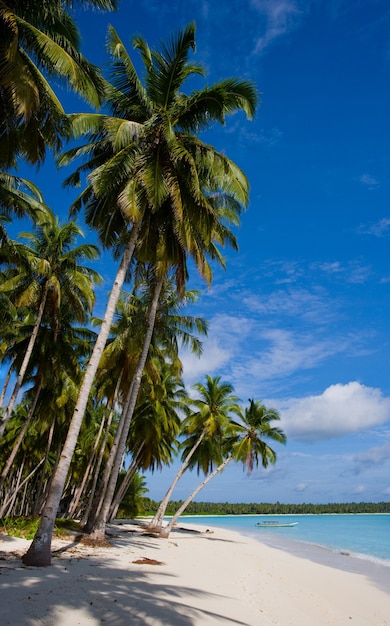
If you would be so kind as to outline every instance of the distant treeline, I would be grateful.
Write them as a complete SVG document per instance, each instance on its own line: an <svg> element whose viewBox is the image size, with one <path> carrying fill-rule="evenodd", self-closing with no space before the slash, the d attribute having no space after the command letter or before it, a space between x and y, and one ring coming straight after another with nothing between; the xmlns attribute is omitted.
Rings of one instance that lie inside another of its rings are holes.
<svg viewBox="0 0 390 626"><path fill-rule="evenodd" d="M364 502L316 504L308 503L297 504L267 503L236 503L192 502L186 509L185 515L234 515L255 514L266 515L289 514L293 515L304 514L326 514L337 513L342 514L353 513L390 513L390 502L382 502L376 503ZM159 503L148 498L144 498L144 508L145 514L153 514L157 509ZM174 514L183 501L172 501L168 506L166 513L168 515Z"/></svg>

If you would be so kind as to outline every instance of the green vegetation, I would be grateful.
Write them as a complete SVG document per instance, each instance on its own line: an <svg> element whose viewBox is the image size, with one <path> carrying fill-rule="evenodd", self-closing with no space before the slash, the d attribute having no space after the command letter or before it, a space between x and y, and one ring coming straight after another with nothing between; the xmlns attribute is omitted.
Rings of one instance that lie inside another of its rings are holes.
<svg viewBox="0 0 390 626"><path fill-rule="evenodd" d="M13 517L8 517L0 519L0 532L14 537L23 538L29 540L33 539L39 524L39 518ZM73 520L58 518L57 517L55 527L55 536L59 537L67 535L70 532L80 531L80 527L79 523Z"/></svg>
<svg viewBox="0 0 390 626"><path fill-rule="evenodd" d="M254 514L265 515L270 515L287 514L291 515L308 514L335 514L380 513L390 513L390 502L369 503L363 502L315 504L307 503L298 504L266 503L234 503L192 502L188 506L184 515L250 515ZM146 515L154 515L158 507L159 503L145 497L143 507ZM173 515L183 502L181 501L171 501L168 505L166 511L166 515Z"/></svg>
<svg viewBox="0 0 390 626"><path fill-rule="evenodd" d="M240 168L223 152L201 140L214 125L224 125L227 116L240 113L250 120L255 113L259 95L253 82L232 76L210 85L205 82L206 69L194 61L196 26L192 22L154 50L142 37L133 38L133 50L128 51L113 27L108 27L107 48L109 59L103 70L80 54L80 34L71 9L77 1L49 0L36 2L0 1L0 252L0 366L5 378L0 385L0 513L4 528L35 536L23 560L27 565L50 565L52 535L60 526L55 516L80 520L80 526L95 539L103 539L106 522L114 517L140 514L146 488L142 472L165 468L193 438L203 441L192 461L210 478L232 460L242 462L250 472L254 463L275 463L276 453L263 442L273 431L248 424L246 409L238 401L228 402L214 422L196 408L184 386L179 350L183 344L199 356L208 322L185 313L185 307L196 301L197 293L186 290L190 269L197 272L209 287L214 263L225 268L224 247L238 248L235 232L249 201L249 182ZM44 164L49 151L58 167L73 165L75 170L57 186L80 187L64 224L46 204L38 186L13 174L21 164L25 168ZM86 100L89 112L67 114L55 91L58 81ZM113 266L114 282L97 291L101 276L91 267L103 249ZM84 235L76 221L80 212L100 245L77 242ZM77 0L84 7L115 10L118 0ZM95 304L102 312L105 305L94 301L103 291L109 294L101 320L93 316ZM29 222L26 232L13 239L22 219ZM254 399L252 409L268 412ZM124 457L128 470L121 474ZM285 443L281 432L275 440ZM233 391L229 382L220 385Z"/></svg>

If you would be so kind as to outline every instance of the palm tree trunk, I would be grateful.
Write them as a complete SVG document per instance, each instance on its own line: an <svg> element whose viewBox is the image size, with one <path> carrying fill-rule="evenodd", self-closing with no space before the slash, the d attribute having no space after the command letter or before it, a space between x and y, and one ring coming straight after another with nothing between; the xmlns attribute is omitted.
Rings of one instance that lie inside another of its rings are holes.
<svg viewBox="0 0 390 626"><path fill-rule="evenodd" d="M202 442L206 434L206 430L204 430L188 454L178 471L159 506L155 515L148 526L148 529L152 532L160 532L161 530L166 510L172 494L179 480L188 468L190 460L197 449Z"/></svg>
<svg viewBox="0 0 390 626"><path fill-rule="evenodd" d="M101 505L100 500L100 494L96 494L96 488L99 477L100 471L103 461L112 422L114 415L114 409L112 405L107 423L104 439L101 445L96 465L94 469L93 478L87 505L83 513L81 521L81 526L87 533L90 523L92 529L92 520L94 520Z"/></svg>
<svg viewBox="0 0 390 626"><path fill-rule="evenodd" d="M0 490L7 476L10 469L22 442L28 427L32 419L42 386L42 381L40 381L37 388L32 405L30 409L24 424L20 432L14 445L11 453L4 467L0 476Z"/></svg>
<svg viewBox="0 0 390 626"><path fill-rule="evenodd" d="M92 468L96 458L103 430L105 422L105 414L100 424L98 433L95 440L92 452L89 457L87 465L82 481L80 485L76 490L73 498L68 510L68 514L69 518L72 518L78 507L80 500L85 488L87 482L91 474Z"/></svg>
<svg viewBox="0 0 390 626"><path fill-rule="evenodd" d="M15 362L15 358L14 356L11 363L6 377L3 386L0 398L0 408L2 407L4 400L4 399L8 386L13 370L14 360Z"/></svg>
<svg viewBox="0 0 390 626"><path fill-rule="evenodd" d="M133 476L137 469L138 459L142 450L144 446L144 442L142 442L138 450L136 455L128 469L116 494L112 502L109 512L108 519L110 520L114 519L118 511L119 506L125 495L127 491Z"/></svg>
<svg viewBox="0 0 390 626"><path fill-rule="evenodd" d="M99 454L97 460L93 473L93 477L87 504L83 513L80 523L85 532L89 532L92 528L95 519L101 506L103 496L100 492L96 493L96 488L106 448L112 422L115 413L114 408L118 397L123 374L123 370L119 376L111 403L111 407L106 426L104 438L100 446ZM105 492L105 482L104 475L101 481L102 485L102 491ZM114 441L116 436L115 434Z"/></svg>
<svg viewBox="0 0 390 626"><path fill-rule="evenodd" d="M52 443L54 435L55 425L55 419L53 419L48 435L44 460L44 464L42 470L37 492L33 509L32 513L34 517L38 515L41 508L41 500L44 489L46 469L48 461Z"/></svg>
<svg viewBox="0 0 390 626"><path fill-rule="evenodd" d="M122 430L120 441L111 473L110 479L107 487L104 502L92 533L93 538L97 540L104 540L105 528L108 518L109 512L114 495L116 484L125 450L129 430L136 403L144 369L148 354L152 338L159 300L165 276L161 276L156 283L148 316L147 330L146 330L142 352L135 371L131 388L131 397Z"/></svg>
<svg viewBox="0 0 390 626"><path fill-rule="evenodd" d="M88 513L87 519L83 527L84 531L88 533L92 533L103 504L113 465L114 464L121 436L124 422L124 418L131 398L131 391L132 387L130 387L126 397L125 403L122 412L115 434L114 440L100 481L101 487L94 497ZM96 475L95 488L98 476ZM102 448L102 455L104 451ZM100 470L101 463L99 467Z"/></svg>
<svg viewBox="0 0 390 626"><path fill-rule="evenodd" d="M6 508L11 500L15 497L17 493L30 479L43 463L44 459L41 459L41 460L38 464L30 473L24 480L22 483L18 484L18 485L17 489L15 489L11 497L6 501L2 504L0 511L0 518L4 516ZM23 468L25 464L22 464L21 468Z"/></svg>
<svg viewBox="0 0 390 626"><path fill-rule="evenodd" d="M46 281L36 319L26 352L23 359L12 394L0 425L0 438L3 436L6 425L10 418L18 394L23 383L25 374L30 360L38 333L45 307L50 282Z"/></svg>
<svg viewBox="0 0 390 626"><path fill-rule="evenodd" d="M182 504L174 515L170 520L166 527L162 528L161 527L160 536L164 538L168 538L171 531L180 516L185 510L199 492L219 473L232 461L233 457L231 455L210 474L204 479Z"/></svg>
<svg viewBox="0 0 390 626"><path fill-rule="evenodd" d="M84 376L79 395L58 466L55 473L42 514L39 526L32 542L27 552L23 557L23 561L26 565L47 566L51 564L51 545L56 516L70 465L75 448L94 379L100 360L102 352L106 343L123 283L134 252L140 226L139 222L133 229L122 258L108 302L103 322Z"/></svg>

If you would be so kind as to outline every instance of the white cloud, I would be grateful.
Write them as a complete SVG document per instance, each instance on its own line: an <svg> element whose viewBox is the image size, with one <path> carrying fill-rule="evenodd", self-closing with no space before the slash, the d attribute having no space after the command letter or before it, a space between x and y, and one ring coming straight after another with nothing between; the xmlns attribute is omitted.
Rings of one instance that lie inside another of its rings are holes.
<svg viewBox="0 0 390 626"><path fill-rule="evenodd" d="M383 218L375 223L369 226L360 228L360 232L367 234L373 235L377 237L384 237L390 235L390 218Z"/></svg>
<svg viewBox="0 0 390 626"><path fill-rule="evenodd" d="M255 52L258 53L264 50L276 39L288 33L296 28L299 23L303 12L300 6L308 6L296 0L252 0L252 5L264 19L264 34L258 38L256 45Z"/></svg>
<svg viewBox="0 0 390 626"><path fill-rule="evenodd" d="M362 339L345 332L341 338L340 332L324 334L337 312L337 306L321 295L298 290L287 295L282 292L273 293L269 298L256 295L247 298L242 293L239 305L244 315L234 315L239 295L231 294L232 314L215 315L209 322L209 333L207 338L202 338L204 352L200 359L187 352L183 352L184 380L188 386L199 380L206 374L221 375L232 383L238 396L244 399L251 397L264 397L265 389L268 398L277 385L280 394L281 385L286 388L295 382L289 378L298 375L302 378L303 373L319 366L331 357L356 350ZM276 322L280 322L284 315L295 325L291 331L274 326Z"/></svg>
<svg viewBox="0 0 390 626"><path fill-rule="evenodd" d="M187 350L181 351L181 358L183 365L184 379L187 386L199 381L205 374L214 375L219 375L219 371L233 361L236 355L240 350L240 343L245 341L246 337L252 332L253 321L244 317L235 317L224 314L214 316L209 325L208 337L202 339L204 349L200 359Z"/></svg>
<svg viewBox="0 0 390 626"><path fill-rule="evenodd" d="M363 284L369 278L371 271L370 267L361 263L359 260L354 260L344 264L338 261L321 263L317 265L312 265L313 269L317 268L329 276L335 278L340 279L353 284Z"/></svg>
<svg viewBox="0 0 390 626"><path fill-rule="evenodd" d="M311 441L340 437L352 433L360 432L384 423L390 419L390 398L383 396L381 390L363 385L355 381L347 384L335 384L330 386L320 395L297 399L293 398L286 401L280 409L282 421L282 426L289 438ZM360 463L375 461L375 450L360 457ZM379 449L376 454L381 458L385 450ZM386 448L389 455L390 444Z"/></svg>
<svg viewBox="0 0 390 626"><path fill-rule="evenodd" d="M329 295L322 289L314 289L311 291L301 288L291 288L287 287L266 295L252 294L243 298L242 301L247 307L249 311L254 311L262 315L279 316L286 316L291 320L294 316L309 322L323 325L325 320L329 320L334 317L337 305L334 301L330 301Z"/></svg>
<svg viewBox="0 0 390 626"><path fill-rule="evenodd" d="M223 132L226 134L234 134L237 143L242 145L255 144L264 146L270 148L279 143L283 136L283 131L276 127L266 128L259 128L255 130L249 128L247 125L243 125L241 121L237 120L225 127Z"/></svg>
<svg viewBox="0 0 390 626"><path fill-rule="evenodd" d="M353 473L358 474L366 470L375 466L380 466L389 461L390 459L390 440L381 446L375 446L364 452L359 454L354 457L354 462Z"/></svg>
<svg viewBox="0 0 390 626"><path fill-rule="evenodd" d="M204 350L200 358L199 358L186 349L182 351L180 356L183 366L185 384L189 386L199 381L207 374L212 375L227 363L231 358L231 353L230 349L222 348L217 339L210 338L205 344Z"/></svg>
<svg viewBox="0 0 390 626"><path fill-rule="evenodd" d="M299 493L303 492L307 490L309 486L309 483L300 483L296 485L294 490Z"/></svg>
<svg viewBox="0 0 390 626"><path fill-rule="evenodd" d="M380 184L378 180L372 176L368 174L364 174L360 176L359 181L364 185L370 190L377 189L379 185Z"/></svg>
<svg viewBox="0 0 390 626"><path fill-rule="evenodd" d="M236 376L245 377L250 373L252 379L265 381L290 375L299 370L306 370L312 368L329 356L345 351L348 341L341 342L337 340L317 340L310 334L305 335L301 333L296 336L292 333L281 329L269 329L260 332L260 336L267 345L261 348L251 357L247 358L243 366L231 368Z"/></svg>
<svg viewBox="0 0 390 626"><path fill-rule="evenodd" d="M363 493L367 491L367 488L363 485L359 485L355 487L352 492L353 494L358 495Z"/></svg>

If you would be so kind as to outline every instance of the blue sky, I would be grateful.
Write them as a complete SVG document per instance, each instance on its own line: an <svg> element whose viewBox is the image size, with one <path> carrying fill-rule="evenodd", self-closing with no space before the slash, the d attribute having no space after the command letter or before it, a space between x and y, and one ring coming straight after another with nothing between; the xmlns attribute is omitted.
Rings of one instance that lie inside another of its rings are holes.
<svg viewBox="0 0 390 626"><path fill-rule="evenodd" d="M122 0L117 14L79 13L85 55L98 64L105 63L104 42L108 22L113 24L130 51L132 35L142 34L153 47L194 19L197 26L196 60L206 66L208 84L229 76L252 79L261 93L261 104L253 122L240 115L231 117L224 128L217 128L204 137L242 166L251 184L251 201L238 232L240 252L226 251L227 271L216 268L210 290L192 273L189 286L203 292L194 312L208 318L210 327L201 359L183 353L185 382L189 386L206 375L219 375L232 384L245 405L248 398L256 398L279 410L288 441L287 446L277 448L278 463L267 471L261 468L248 477L240 466L231 466L199 495L199 500L275 502L388 501L390 497L390 334L389 313L390 165L389 142L390 120L390 7L387 0L142 0ZM35 178L50 205L66 215L70 195L59 191L63 175L54 173L49 163ZM150 497L160 500L177 466L147 478ZM184 498L199 479L193 472L178 485L173 498ZM107 291L112 276L102 260L100 270L105 275ZM73 111L82 110L83 104L73 105ZM104 289L99 296L103 307Z"/></svg>

